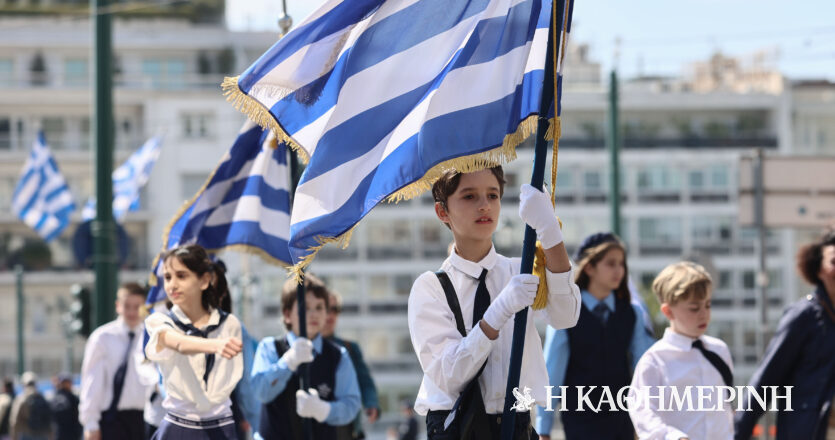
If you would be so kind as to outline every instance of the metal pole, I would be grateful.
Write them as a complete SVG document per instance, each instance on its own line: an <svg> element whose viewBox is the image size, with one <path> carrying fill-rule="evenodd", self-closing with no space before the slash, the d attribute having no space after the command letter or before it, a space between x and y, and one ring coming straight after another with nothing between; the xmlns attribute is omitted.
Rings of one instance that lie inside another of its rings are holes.
<svg viewBox="0 0 835 440"><path fill-rule="evenodd" d="M15 270L16 288L17 316L17 369L18 375L22 375L25 370L24 332L25 312L25 301L23 283L24 270L22 265L16 264L14 270Z"/></svg>
<svg viewBox="0 0 835 440"><path fill-rule="evenodd" d="M306 294L303 278L297 288L297 303L299 327L299 337L308 337L306 326L306 302L305 298ZM294 153L288 146L287 150L290 157L289 163L290 169L290 187L291 203L294 198L296 188L300 179L302 171L302 167L295 152ZM310 363L305 363L300 366L300 389L307 390L310 385ZM308 440L312 439L312 425L310 419L304 417L303 422L303 432L304 438Z"/></svg>
<svg viewBox="0 0 835 440"><path fill-rule="evenodd" d="M554 26L561 26L565 17L565 0L552 1L552 8L557 8L555 21L553 14L549 29L544 72L544 76L539 113L531 182L532 186L541 190L543 185L547 148L545 137L549 124L547 116L553 102L555 119L559 114L559 103L554 101L554 77L556 70L555 54L549 49L553 47L553 32ZM514 439L515 420L516 412L511 409L515 402L513 390L519 386L521 368L527 321L528 307L515 314L514 327L501 428L501 440L510 440ZM536 233L530 225L526 225L524 238L520 273L532 274L536 242Z"/></svg>
<svg viewBox="0 0 835 440"><path fill-rule="evenodd" d="M115 241L116 231L112 213L113 124L111 58L111 14L98 12L106 10L110 0L91 0L91 18L94 28L94 57L95 61L94 76L94 112L95 154L94 158L97 202L96 217L91 226L91 230L94 242L93 262L95 274L95 299L92 303L94 312L94 326L98 327L114 318L115 293L117 289L117 260L115 250Z"/></svg>
<svg viewBox="0 0 835 440"><path fill-rule="evenodd" d="M766 266L766 229L764 215L764 152L762 148L757 148L753 166L754 188L754 218L758 236L757 256L758 260L758 268L756 280L758 295L759 313L760 311L758 336L756 339L758 356L764 356L765 347L768 329L767 316L767 294L768 278ZM766 412L763 422L763 439L768 440L770 436L769 429L771 422L771 416Z"/></svg>
<svg viewBox="0 0 835 440"><path fill-rule="evenodd" d="M608 130L607 145L610 155L610 185L610 211L611 229L614 234L621 236L620 186L619 163L620 142L619 137L619 111L617 73L613 69L610 76Z"/></svg>

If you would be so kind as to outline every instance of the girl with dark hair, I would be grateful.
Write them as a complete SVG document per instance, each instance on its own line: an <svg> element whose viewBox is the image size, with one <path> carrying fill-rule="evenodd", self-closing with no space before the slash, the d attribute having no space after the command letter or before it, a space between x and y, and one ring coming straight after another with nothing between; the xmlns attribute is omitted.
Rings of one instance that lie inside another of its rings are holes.
<svg viewBox="0 0 835 440"><path fill-rule="evenodd" d="M150 337L145 349L147 357L158 364L163 377L166 396L163 405L167 413L153 439L237 439L231 408L230 395L242 376L243 369L241 334L241 324L235 316L220 309L221 300L229 294L224 271L210 260L205 250L200 245L184 245L168 251L163 258L164 287L172 306L168 313L154 313L146 319L146 328Z"/></svg>
<svg viewBox="0 0 835 440"><path fill-rule="evenodd" d="M544 348L545 360L550 382L557 396L560 385L566 385L570 391L564 397L568 411L560 411L566 439L615 439L632 440L634 435L628 412L588 411L578 412L577 386L597 386L590 394L589 402L600 402L602 387L608 387L613 395L630 384L635 366L643 353L655 342L647 328L642 310L631 302L628 280L625 247L618 237L611 233L596 233L584 239L574 256L576 267L576 283L581 291L582 306L577 326L559 331L548 327ZM554 413L539 409L536 428L542 440L550 438Z"/></svg>
<svg viewBox="0 0 835 440"><path fill-rule="evenodd" d="M802 247L797 256L797 268L804 279L815 287L815 291L787 308L757 370L749 383L762 395L764 386L777 386L781 397L786 395L783 387L791 387L791 411L786 406L786 399L776 399L780 410L777 414L777 440L790 439L830 440L835 438L835 412L832 407L835 394L835 292L835 232L829 231L817 242ZM750 439L755 424L763 412L761 405L751 404L751 394L746 392L741 403L753 410L737 412L736 439L745 440Z"/></svg>

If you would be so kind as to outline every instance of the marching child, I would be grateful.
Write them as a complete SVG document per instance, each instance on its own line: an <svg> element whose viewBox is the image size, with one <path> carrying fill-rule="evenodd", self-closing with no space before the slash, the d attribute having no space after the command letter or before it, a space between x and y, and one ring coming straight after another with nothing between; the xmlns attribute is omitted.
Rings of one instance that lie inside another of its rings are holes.
<svg viewBox="0 0 835 440"><path fill-rule="evenodd" d="M723 386L732 387L732 360L727 345L719 339L704 335L710 320L710 309L712 282L710 276L702 266L688 262L679 262L666 267L653 282L652 288L661 304L661 310L670 323L662 339L655 343L641 358L636 368L630 391L629 413L640 439L695 439L730 440L734 437L733 411L730 403L726 402ZM674 406L671 387L677 389L677 394L684 396L687 392L685 387L691 387L687 402L692 402L692 408ZM659 409L659 399L647 399L643 393L658 397L664 386L664 411ZM707 400L702 400L696 386L710 387Z"/></svg>
<svg viewBox="0 0 835 440"><path fill-rule="evenodd" d="M172 306L167 313L155 312L145 320L149 338L145 351L147 357L159 365L166 394L163 406L168 412L154 435L153 439L237 439L231 408L230 395L242 376L243 362L241 355L241 325L236 317L219 309L219 302L228 289L224 272L210 260L205 250L201 246L193 244L176 247L164 254L163 265L164 288Z"/></svg>
<svg viewBox="0 0 835 440"><path fill-rule="evenodd" d="M251 379L256 398L262 403L260 423L254 439L273 440L289 440L302 438L303 418L313 418L312 433L314 439L336 439L336 426L350 424L361 408L360 393L355 371L346 349L323 338L320 333L325 322L330 292L320 280L311 274L304 275L307 334L313 339L299 337L300 331L297 303L297 283L292 279L287 281L283 288L281 302L284 321L288 331L284 338L267 337L260 342L256 350ZM305 363L310 363L310 388L306 390L299 389L299 367Z"/></svg>
<svg viewBox="0 0 835 440"><path fill-rule="evenodd" d="M415 404L416 413L426 415L428 439L476 438L481 439L498 438L504 404L514 326L514 314L533 304L540 280L533 274L520 274L520 259L501 256L494 248L492 238L498 224L505 181L502 168L496 167L466 174L451 170L442 175L432 188L436 215L453 233L454 247L438 273L425 272L414 282L408 302L408 323L412 342L424 375ZM547 194L528 185L522 185L519 212L521 219L535 229L545 252L548 296L546 309L528 314L519 390L531 390L534 401L543 404L546 396L546 373L539 336L532 317L537 314L557 329L575 325L579 311L579 290L573 282L570 262L566 253L559 223ZM517 411L514 438L526 440L537 436L530 425L530 411ZM477 421L467 423L466 413L458 412L457 400L463 395L462 402Z"/></svg>
<svg viewBox="0 0 835 440"><path fill-rule="evenodd" d="M585 238L577 249L574 259L577 265L576 282L581 290L582 308L577 326L566 330L548 328L544 350L550 383L555 397L560 395L560 386L566 386L568 391L559 405L561 418L566 439L571 440L599 439L612 440L633 440L633 430L627 413L607 410L595 412L588 408L578 411L579 404L586 401L598 405L606 386L613 395L630 383L634 367L640 357L654 342L645 325L640 307L631 303L628 282L625 245L612 233L597 233ZM550 439L554 413L539 408L536 426L541 439ZM580 386L597 388L588 393L590 399L579 401L577 392Z"/></svg>

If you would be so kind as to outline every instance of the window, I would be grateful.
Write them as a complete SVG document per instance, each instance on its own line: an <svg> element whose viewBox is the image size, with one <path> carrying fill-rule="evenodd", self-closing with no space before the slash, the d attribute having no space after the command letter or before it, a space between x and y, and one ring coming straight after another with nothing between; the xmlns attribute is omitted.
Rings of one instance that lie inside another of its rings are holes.
<svg viewBox="0 0 835 440"><path fill-rule="evenodd" d="M679 244L681 240L681 232L682 226L680 218L668 217L670 218L639 218L639 237L641 242L672 244Z"/></svg>
<svg viewBox="0 0 835 440"><path fill-rule="evenodd" d="M689 172L689 180L688 178L690 188L695 189L702 189L704 186L704 174L699 170L694 170Z"/></svg>
<svg viewBox="0 0 835 440"><path fill-rule="evenodd" d="M0 118L0 150L7 150L11 148L11 123L9 118Z"/></svg>
<svg viewBox="0 0 835 440"><path fill-rule="evenodd" d="M65 119L58 117L47 117L42 120L42 129L47 143L50 147L58 149L63 147L63 142L66 130Z"/></svg>
<svg viewBox="0 0 835 440"><path fill-rule="evenodd" d="M4 206L8 207L11 206L12 197L14 192L15 187L17 182L15 177L6 177L4 178L0 178L0 206Z"/></svg>
<svg viewBox="0 0 835 440"><path fill-rule="evenodd" d="M719 278L716 286L720 289L729 289L733 287L732 284L733 278L733 272L727 270L719 271Z"/></svg>
<svg viewBox="0 0 835 440"><path fill-rule="evenodd" d="M182 114L182 121L183 137L193 139L202 139L211 138L213 135L211 127L215 126L215 118L213 114L198 113L200 114Z"/></svg>
<svg viewBox="0 0 835 440"><path fill-rule="evenodd" d="M185 87L185 62L181 60L148 59L143 61L142 66L142 73L150 82L150 86L154 88L177 89L181 89Z"/></svg>
<svg viewBox="0 0 835 440"><path fill-rule="evenodd" d="M14 65L12 58L0 58L0 86L5 85L9 86L13 84L14 73L13 70Z"/></svg>
<svg viewBox="0 0 835 440"><path fill-rule="evenodd" d="M752 289L756 288L756 272L753 270L745 270L743 273L743 289Z"/></svg>
<svg viewBox="0 0 835 440"><path fill-rule="evenodd" d="M674 191L680 188L680 181L679 172L672 170L665 166L652 166L638 171L638 180L637 182L639 190L649 192Z"/></svg>
<svg viewBox="0 0 835 440"><path fill-rule="evenodd" d="M598 171L585 171L583 177L584 186L587 192L597 193L602 191L602 182L601 173Z"/></svg>
<svg viewBox="0 0 835 440"><path fill-rule="evenodd" d="M64 83L68 86L86 86L89 80L88 59L80 58L72 58L70 59L66 59L64 63Z"/></svg>
<svg viewBox="0 0 835 440"><path fill-rule="evenodd" d="M709 217L697 216L692 219L692 236L697 245L700 241L713 242L728 242L732 237L732 232L734 219L730 217Z"/></svg>
<svg viewBox="0 0 835 440"><path fill-rule="evenodd" d="M571 192L574 188L574 178L573 174L571 170L560 170L557 175L557 194L563 191L567 192Z"/></svg>
<svg viewBox="0 0 835 440"><path fill-rule="evenodd" d="M729 171L727 166L721 165L715 165L710 168L711 184L712 187L717 189L722 188L727 188L729 184Z"/></svg>
<svg viewBox="0 0 835 440"><path fill-rule="evenodd" d="M197 194L197 193L202 187L206 180L208 176L200 174L198 175L187 175L182 177L181 196L183 200L189 200Z"/></svg>

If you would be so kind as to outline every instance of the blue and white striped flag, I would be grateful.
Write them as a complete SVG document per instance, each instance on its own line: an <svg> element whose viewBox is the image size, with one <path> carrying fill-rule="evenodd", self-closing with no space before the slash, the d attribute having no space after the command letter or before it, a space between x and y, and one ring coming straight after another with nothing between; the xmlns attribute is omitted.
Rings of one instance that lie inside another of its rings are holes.
<svg viewBox="0 0 835 440"><path fill-rule="evenodd" d="M75 204L71 192L58 168L46 143L43 132L39 132L29 156L23 167L21 178L14 191L12 202L12 210L23 222L35 230L47 243L58 236L70 222L70 217L75 208Z"/></svg>
<svg viewBox="0 0 835 440"><path fill-rule="evenodd" d="M354 227L378 202L411 198L430 188L444 170L452 167L466 173L515 159L515 147L535 131L542 86L552 2L537 0L330 0L271 48L239 77L226 79L223 85L229 100L252 119L274 131L309 163L295 192L291 223L290 251L297 270L308 264L321 246L334 240L346 243Z"/></svg>
<svg viewBox="0 0 835 440"><path fill-rule="evenodd" d="M140 206L140 190L148 181L151 171L159 156L162 136L156 136L151 138L135 152L118 168L112 173L113 189L113 216L117 221L122 220L128 211L137 211ZM87 202L82 212L82 219L85 221L94 219L96 215L96 197L91 197Z"/></svg>
<svg viewBox="0 0 835 440"><path fill-rule="evenodd" d="M212 255L227 249L256 253L269 262L284 266L291 260L288 251L289 225L290 221L289 182L290 171L287 162L287 148L282 144L276 143L276 136L247 120L230 150L225 154L217 168L212 172L204 185L192 199L186 203L170 222L163 239L164 244L163 251L185 244L200 244ZM151 278L152 289L148 297L149 304L165 299L162 281L162 262L157 258Z"/></svg>

